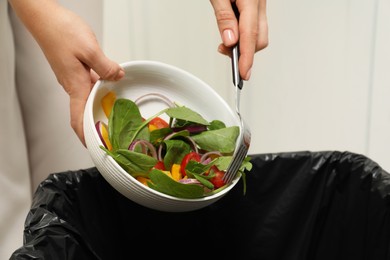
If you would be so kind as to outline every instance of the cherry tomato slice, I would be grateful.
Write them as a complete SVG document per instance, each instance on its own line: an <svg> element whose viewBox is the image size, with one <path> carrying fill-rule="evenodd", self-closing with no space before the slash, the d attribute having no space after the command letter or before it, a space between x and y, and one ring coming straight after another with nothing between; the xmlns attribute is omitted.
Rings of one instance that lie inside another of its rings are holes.
<svg viewBox="0 0 390 260"><path fill-rule="evenodd" d="M165 166L163 162L162 161L158 161L154 167L156 169L160 170L165 171Z"/></svg>
<svg viewBox="0 0 390 260"><path fill-rule="evenodd" d="M186 175L185 169L187 165L190 160L194 160L198 162L200 162L200 158L201 158L199 154L195 152L191 152L187 154L183 157L181 164L181 166L180 170L183 176L187 176Z"/></svg>
<svg viewBox="0 0 390 260"><path fill-rule="evenodd" d="M211 171L215 174L215 176L209 180L212 184L213 183L215 189L222 187L225 183L222 178L223 178L224 174L225 174L224 171L219 170L215 165L211 167L210 170Z"/></svg>
<svg viewBox="0 0 390 260"><path fill-rule="evenodd" d="M169 126L169 125L165 120L160 117L155 117L150 121L148 125L149 131L152 131L158 129L164 128L168 128Z"/></svg>

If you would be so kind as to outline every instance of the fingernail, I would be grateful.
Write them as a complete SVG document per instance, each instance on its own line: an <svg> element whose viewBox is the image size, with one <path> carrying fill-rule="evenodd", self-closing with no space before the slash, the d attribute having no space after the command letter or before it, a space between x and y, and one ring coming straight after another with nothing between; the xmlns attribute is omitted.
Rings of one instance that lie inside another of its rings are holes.
<svg viewBox="0 0 390 260"><path fill-rule="evenodd" d="M218 46L218 51L219 53L224 54L224 52L222 46Z"/></svg>
<svg viewBox="0 0 390 260"><path fill-rule="evenodd" d="M251 76L251 69L249 69L246 75L245 80L249 80Z"/></svg>
<svg viewBox="0 0 390 260"><path fill-rule="evenodd" d="M117 74L115 78L115 80L118 80L124 77L125 73L125 72L122 68Z"/></svg>
<svg viewBox="0 0 390 260"><path fill-rule="evenodd" d="M225 46L229 46L233 45L236 41L233 31L231 29L227 29L223 31L223 41L225 45Z"/></svg>

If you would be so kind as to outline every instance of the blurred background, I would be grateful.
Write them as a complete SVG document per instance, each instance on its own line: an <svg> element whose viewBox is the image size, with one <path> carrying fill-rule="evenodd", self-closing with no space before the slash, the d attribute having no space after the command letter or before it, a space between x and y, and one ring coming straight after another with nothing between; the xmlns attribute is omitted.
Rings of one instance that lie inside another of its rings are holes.
<svg viewBox="0 0 390 260"><path fill-rule="evenodd" d="M295 1L267 0L270 45L265 49L257 53L250 81L244 83L241 99L242 114L252 130L252 140L250 153L270 153L307 150L312 151L338 150L364 154L381 165L386 171L390 171L390 75L390 29L390 1L382 0L299 0ZM162 61L181 68L197 76L211 86L234 108L234 89L232 84L230 59L218 53L217 48L220 38L211 4L206 0L187 1L179 0L105 0L104 13L103 47L109 57L119 62L142 59Z"/></svg>

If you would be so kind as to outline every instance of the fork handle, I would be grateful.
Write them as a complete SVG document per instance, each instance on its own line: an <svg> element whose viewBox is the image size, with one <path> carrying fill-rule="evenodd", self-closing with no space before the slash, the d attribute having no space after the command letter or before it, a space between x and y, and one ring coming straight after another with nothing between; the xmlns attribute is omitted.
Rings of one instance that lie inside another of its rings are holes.
<svg viewBox="0 0 390 260"><path fill-rule="evenodd" d="M233 84L241 90L243 86L243 81L240 75L239 71L239 67L238 65L240 53L239 50L239 40L236 45L232 48L232 68ZM232 7L238 22L239 20L239 12L235 2L232 2Z"/></svg>

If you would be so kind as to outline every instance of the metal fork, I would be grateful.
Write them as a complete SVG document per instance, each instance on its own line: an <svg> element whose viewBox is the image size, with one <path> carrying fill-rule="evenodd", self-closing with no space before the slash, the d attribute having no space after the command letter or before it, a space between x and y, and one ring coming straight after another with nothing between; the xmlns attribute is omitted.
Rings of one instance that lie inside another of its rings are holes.
<svg viewBox="0 0 390 260"><path fill-rule="evenodd" d="M242 163L246 156L248 152L251 140L251 133L249 128L241 116L240 111L240 98L241 90L243 86L243 82L240 76L238 67L239 53L239 48L238 43L232 50L232 66L233 82L235 87L236 93L235 103L236 107L236 112L240 120L240 133L238 137L235 150L233 154L232 160L227 169L223 177L223 181L226 183L230 183L237 175Z"/></svg>

